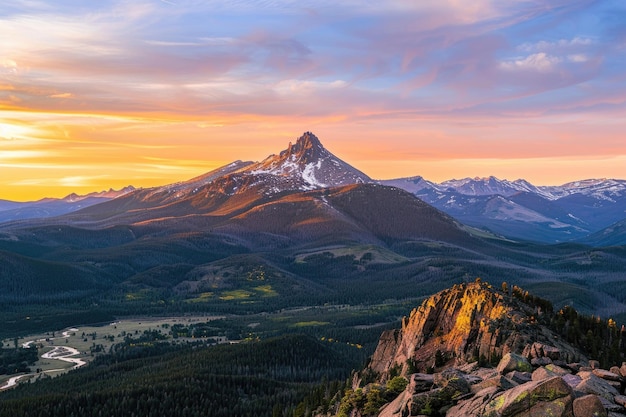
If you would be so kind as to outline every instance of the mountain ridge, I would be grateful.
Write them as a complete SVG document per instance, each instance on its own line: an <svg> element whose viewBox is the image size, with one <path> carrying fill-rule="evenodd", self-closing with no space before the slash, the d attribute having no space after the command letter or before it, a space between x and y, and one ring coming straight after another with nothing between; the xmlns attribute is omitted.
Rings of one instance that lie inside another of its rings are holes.
<svg viewBox="0 0 626 417"><path fill-rule="evenodd" d="M587 237L599 232L615 223L626 219L626 180L608 179L593 179L570 182L559 186L534 186L527 181L519 179L514 181L502 180L492 176L487 178L469 178L445 181L439 184L418 177L381 181L380 183L399 187L411 192L423 200L454 217L463 223L514 239L535 241L543 243L555 243L577 241L594 244L596 240ZM626 244L626 240L617 236L610 241L620 244Z"/></svg>
<svg viewBox="0 0 626 417"><path fill-rule="evenodd" d="M238 160L186 181L123 193L124 204L118 204L118 213L151 210L155 216L171 217L173 209L180 210L180 214L197 212L202 206L209 211L227 200L219 215L232 213L260 200L261 196L269 197L289 191L307 191L353 184L377 183L403 189L467 225L514 240L526 240L544 243L579 242L595 245L605 242L616 244L626 244L626 240L620 232L609 238L610 226L626 219L626 180L612 179L589 179L569 182L558 186L536 186L524 179L502 180L494 176L456 179L436 183L419 176L386 180L375 180L345 162L327 150L313 133L305 132L278 154L271 154L259 162ZM35 207L19 211L14 202L0 201L0 222L28 218L44 218L76 211L120 195L101 192L82 197L71 194L66 197L63 209L49 207L59 205L58 201L45 201L49 208Z"/></svg>

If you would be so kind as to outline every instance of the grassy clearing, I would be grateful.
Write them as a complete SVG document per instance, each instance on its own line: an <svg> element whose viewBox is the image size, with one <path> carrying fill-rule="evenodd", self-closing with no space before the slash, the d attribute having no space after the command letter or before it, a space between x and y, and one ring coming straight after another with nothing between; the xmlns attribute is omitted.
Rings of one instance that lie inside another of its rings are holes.
<svg viewBox="0 0 626 417"><path fill-rule="evenodd" d="M214 298L214 293L212 292L201 292L197 297L185 300L185 302L190 303L200 303L208 301Z"/></svg>
<svg viewBox="0 0 626 417"><path fill-rule="evenodd" d="M226 301L237 300L244 300L249 298L254 294L251 292L246 290L240 289L239 290L225 291L222 294L219 298L222 300Z"/></svg>
<svg viewBox="0 0 626 417"><path fill-rule="evenodd" d="M260 293L262 297L273 297L278 296L278 292L277 292L273 289L271 285L262 285L254 288L253 289L259 293Z"/></svg>
<svg viewBox="0 0 626 417"><path fill-rule="evenodd" d="M305 327L318 326L325 326L330 324L330 322L314 321L300 321L302 322L297 322L290 326L297 328Z"/></svg>

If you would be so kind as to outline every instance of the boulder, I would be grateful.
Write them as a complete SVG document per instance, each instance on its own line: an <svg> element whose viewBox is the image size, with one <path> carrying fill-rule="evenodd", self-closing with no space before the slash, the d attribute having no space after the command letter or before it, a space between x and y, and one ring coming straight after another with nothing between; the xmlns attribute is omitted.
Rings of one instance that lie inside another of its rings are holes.
<svg viewBox="0 0 626 417"><path fill-rule="evenodd" d="M412 397L407 403L406 407L410 416L425 415L423 414L430 415L434 413L439 414L439 410L443 407L449 406L454 401L464 395L450 387L444 388L435 388L430 391L417 394L412 396Z"/></svg>
<svg viewBox="0 0 626 417"><path fill-rule="evenodd" d="M477 375L469 374L471 375L466 375L464 376L467 381L470 385L473 385L482 382L483 380L484 379Z"/></svg>
<svg viewBox="0 0 626 417"><path fill-rule="evenodd" d="M530 363L531 363L532 366L545 366L549 364L552 364L552 360L550 358L546 357L539 357L537 358L532 358Z"/></svg>
<svg viewBox="0 0 626 417"><path fill-rule="evenodd" d="M614 387L606 381L600 378L593 374L588 374L586 378L584 376L581 382L577 385L576 390L587 394L595 394L600 396L614 403L614 397L620 394L615 387Z"/></svg>
<svg viewBox="0 0 626 417"><path fill-rule="evenodd" d="M479 392L489 387L496 387L502 390L507 390L519 385L519 384L504 376L500 375L494 377L483 380L483 381L471 386L471 391L475 393Z"/></svg>
<svg viewBox="0 0 626 417"><path fill-rule="evenodd" d="M448 410L446 417L482 417L485 406L489 403L500 390L497 386L492 386L476 392L475 396L468 400L459 403Z"/></svg>
<svg viewBox="0 0 626 417"><path fill-rule="evenodd" d="M556 374L557 375L562 376L570 373L570 372L562 367L557 365L554 363L545 366L546 369Z"/></svg>
<svg viewBox="0 0 626 417"><path fill-rule="evenodd" d="M598 368L592 370L593 374L603 379L611 381L619 381L623 378L620 375L603 369L596 369Z"/></svg>
<svg viewBox="0 0 626 417"><path fill-rule="evenodd" d="M589 394L575 399L573 402L573 407L574 417L607 417L607 412L603 405L598 396Z"/></svg>
<svg viewBox="0 0 626 417"><path fill-rule="evenodd" d="M525 372L513 371L506 374L507 378L518 384L522 384L528 382L532 380L532 374L528 372Z"/></svg>
<svg viewBox="0 0 626 417"><path fill-rule="evenodd" d="M600 368L600 363L596 360L589 360L589 366L591 369L595 369Z"/></svg>
<svg viewBox="0 0 626 417"><path fill-rule="evenodd" d="M409 378L409 385L407 389L410 393L417 393L426 391L430 390L434 383L434 378L432 374L414 373Z"/></svg>
<svg viewBox="0 0 626 417"><path fill-rule="evenodd" d="M621 374L620 368L616 366L612 366L609 370L611 372L619 376L624 377Z"/></svg>
<svg viewBox="0 0 626 417"><path fill-rule="evenodd" d="M565 382L561 377L556 376L549 379L540 381L532 381L518 386L510 390L504 392L489 402L485 408L484 416L489 417L499 417L503 416L512 417L517 417L535 415L572 416L573 391Z"/></svg>
<svg viewBox="0 0 626 417"><path fill-rule="evenodd" d="M544 367L538 367L532 374L532 378L531 376L532 381L540 381L551 378L555 376L560 376Z"/></svg>
<svg viewBox="0 0 626 417"><path fill-rule="evenodd" d="M470 392L470 385L465 378L462 372L453 368L449 368L440 373L433 375L433 381L435 388L429 391L416 394L407 402L407 408L411 415L428 414L434 412L438 412L441 408L450 406L453 402L463 398Z"/></svg>
<svg viewBox="0 0 626 417"><path fill-rule="evenodd" d="M512 371L528 372L532 372L532 367L528 361L525 357L514 353L507 353L500 361L497 367L497 371L502 374L505 374Z"/></svg>
<svg viewBox="0 0 626 417"><path fill-rule="evenodd" d="M553 361L558 360L560 359L561 353L559 349L555 347L551 346L543 345L543 349L544 355L545 356L553 360Z"/></svg>
<svg viewBox="0 0 626 417"><path fill-rule="evenodd" d="M577 375L567 374L568 375L564 375L561 377L572 389L576 389L577 386L582 382L582 378L581 377Z"/></svg>
<svg viewBox="0 0 626 417"><path fill-rule="evenodd" d="M581 370L582 366L580 363L569 363L566 365L568 369L575 373L579 372Z"/></svg>
<svg viewBox="0 0 626 417"><path fill-rule="evenodd" d="M626 377L626 362L623 362L620 368L620 375L623 375L621 376Z"/></svg>
<svg viewBox="0 0 626 417"><path fill-rule="evenodd" d="M600 400L603 406L607 412L617 412L622 413L625 411L623 407L602 397L598 397Z"/></svg>
<svg viewBox="0 0 626 417"><path fill-rule="evenodd" d="M463 393L469 392L469 384L465 378L465 375L460 371L456 369L452 368L448 368L443 371L439 373L433 375L433 384L441 388L451 387Z"/></svg>

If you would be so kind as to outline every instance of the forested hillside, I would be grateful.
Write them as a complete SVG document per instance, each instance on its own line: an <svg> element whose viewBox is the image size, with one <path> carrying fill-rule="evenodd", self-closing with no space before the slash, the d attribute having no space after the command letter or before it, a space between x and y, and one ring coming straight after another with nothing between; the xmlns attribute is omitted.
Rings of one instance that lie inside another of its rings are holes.
<svg viewBox="0 0 626 417"><path fill-rule="evenodd" d="M14 417L143 416L214 416L218 417L255 416L292 416L296 407L312 389L323 381L329 391L339 391L352 371L363 365L345 347L323 342L307 336L292 335L260 341L230 345L208 346L201 344L178 346L142 338L116 345L111 354L99 357L90 366L73 371L61 378L43 379L32 384L23 385L0 395L0 416Z"/></svg>

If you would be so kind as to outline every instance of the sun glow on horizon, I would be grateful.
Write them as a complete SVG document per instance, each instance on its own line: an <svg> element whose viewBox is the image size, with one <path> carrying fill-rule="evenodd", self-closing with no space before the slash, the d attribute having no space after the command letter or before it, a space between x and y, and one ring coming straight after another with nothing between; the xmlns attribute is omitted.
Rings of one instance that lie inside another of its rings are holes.
<svg viewBox="0 0 626 417"><path fill-rule="evenodd" d="M626 81L622 75L626 52L614 22L593 17L624 12L624 5L616 0L581 5L550 0L539 5L519 0L506 5L489 0L475 9L458 2L380 3L358 8L323 2L248 4L140 1L130 4L112 0L83 4L44 0L40 2L15 2L0 6L0 180L0 199L27 200L127 186L150 187L186 180L238 159L257 161L279 151L305 131L313 131L330 151L375 179L418 176L438 182L453 178L493 175L505 179L525 178L537 185L554 185L585 178L626 178Z"/></svg>

